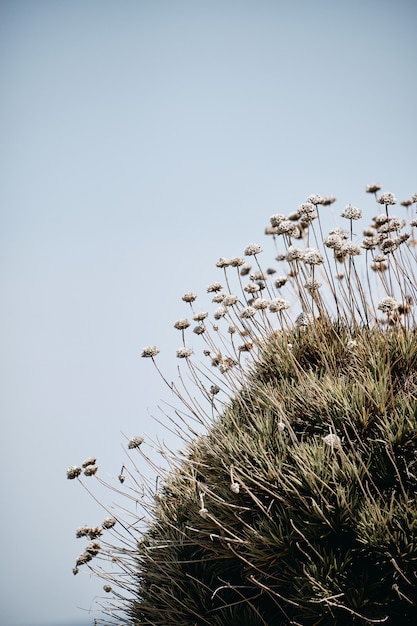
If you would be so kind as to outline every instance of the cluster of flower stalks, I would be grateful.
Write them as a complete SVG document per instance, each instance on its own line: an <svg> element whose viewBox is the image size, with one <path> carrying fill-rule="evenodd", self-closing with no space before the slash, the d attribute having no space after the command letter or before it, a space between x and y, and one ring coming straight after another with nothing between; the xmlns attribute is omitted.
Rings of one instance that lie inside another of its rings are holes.
<svg viewBox="0 0 417 626"><path fill-rule="evenodd" d="M361 226L362 210L351 205L336 210L335 199L312 195L291 215L273 215L267 228L268 267L260 244L248 244L243 257L219 258L216 281L208 287L202 298L191 292L184 294L185 317L172 323L178 336L179 378L174 384L164 379L179 403L167 425L183 438L182 453L160 450L163 469L157 469L150 445L137 435L128 442L127 460L113 489L127 496L127 506L111 511L100 527L81 527L76 535L90 541L73 569L89 568L105 580L104 622L172 626L313 626L383 624L409 626L417 624L417 344L415 306L417 300L415 218L417 195L399 204L392 193L381 193L378 184L366 188L375 198L374 214ZM68 469L68 475L90 490L89 481L102 481L94 458ZM149 344L142 352L159 371L157 347ZM341 227L323 233L329 213L340 216ZM148 460L158 481L141 476L138 466ZM200 302L209 303L210 313L200 308Z"/></svg>

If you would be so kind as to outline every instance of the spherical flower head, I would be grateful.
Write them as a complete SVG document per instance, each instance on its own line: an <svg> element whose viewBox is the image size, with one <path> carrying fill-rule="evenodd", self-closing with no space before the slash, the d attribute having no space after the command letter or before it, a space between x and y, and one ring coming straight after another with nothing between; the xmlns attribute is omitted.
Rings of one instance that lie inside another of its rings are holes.
<svg viewBox="0 0 417 626"><path fill-rule="evenodd" d="M209 293L218 292L222 290L223 289L222 284L218 282L214 282L207 287L207 292Z"/></svg>
<svg viewBox="0 0 417 626"><path fill-rule="evenodd" d="M201 313L197 313L193 316L193 320L196 321L202 321L207 318L208 314L207 312L199 312Z"/></svg>
<svg viewBox="0 0 417 626"><path fill-rule="evenodd" d="M96 474L98 470L98 466L93 466L89 465L89 466L85 468L84 473L85 476L92 476Z"/></svg>
<svg viewBox="0 0 417 626"><path fill-rule="evenodd" d="M157 355L160 351L157 347L153 345L154 346L151 345L144 348L143 349L141 353L141 357L146 358L152 358Z"/></svg>
<svg viewBox="0 0 417 626"><path fill-rule="evenodd" d="M226 295L223 300L222 303L224 307L232 306L238 303L238 297L234 295Z"/></svg>
<svg viewBox="0 0 417 626"><path fill-rule="evenodd" d="M345 208L341 214L341 217L352 220L356 220L361 218L362 216L362 211L358 208L355 207L350 204L348 204Z"/></svg>
<svg viewBox="0 0 417 626"><path fill-rule="evenodd" d="M238 482L232 482L230 486L230 488L233 493L238 494L240 491L240 486Z"/></svg>
<svg viewBox="0 0 417 626"><path fill-rule="evenodd" d="M341 442L340 437L333 433L331 433L322 438L326 445L328 445L332 450L335 449L341 449Z"/></svg>
<svg viewBox="0 0 417 626"><path fill-rule="evenodd" d="M270 217L270 222L272 227L277 227L282 221L286 219L284 214L275 214Z"/></svg>
<svg viewBox="0 0 417 626"><path fill-rule="evenodd" d="M107 518L103 521L102 526L105 529L109 529L113 527L114 527L117 522L116 518L110 517L108 518Z"/></svg>
<svg viewBox="0 0 417 626"><path fill-rule="evenodd" d="M346 230L339 227L336 227L329 231L329 235L337 235L342 239L347 239L349 236L348 232Z"/></svg>
<svg viewBox="0 0 417 626"><path fill-rule="evenodd" d="M340 249L340 252L344 255L354 256L359 255L361 254L360 247L359 245L351 241L347 241L345 242L344 242Z"/></svg>
<svg viewBox="0 0 417 626"><path fill-rule="evenodd" d="M274 283L275 287L278 289L284 286L286 283L288 279L287 276L281 276L277 278Z"/></svg>
<svg viewBox="0 0 417 626"><path fill-rule="evenodd" d="M81 474L82 470L82 468L78 466L72 466L68 468L67 473L67 479L69 479L71 480L76 478Z"/></svg>
<svg viewBox="0 0 417 626"><path fill-rule="evenodd" d="M175 328L179 330L184 330L190 326L190 323L188 319L182 318L184 319L180 319L175 322L174 327Z"/></svg>
<svg viewBox="0 0 417 626"><path fill-rule="evenodd" d="M307 290L311 292L319 289L322 285L322 283L311 277L310 278L309 277L304 285L304 286Z"/></svg>
<svg viewBox="0 0 417 626"><path fill-rule="evenodd" d="M328 206L332 204L336 201L336 197L332 196L327 196L323 198L322 199L321 205L324 206Z"/></svg>
<svg viewBox="0 0 417 626"><path fill-rule="evenodd" d="M396 300L392 297L388 296L388 297L383 298L379 303L377 308L383 312L388 314L393 312L396 311L401 303Z"/></svg>
<svg viewBox="0 0 417 626"><path fill-rule="evenodd" d="M199 335L203 334L206 330L206 328L203 323L199 325L195 326L193 330L193 333Z"/></svg>
<svg viewBox="0 0 417 626"><path fill-rule="evenodd" d="M299 205L297 213L299 217L302 216L310 216L316 214L316 205L310 202L308 202L300 205Z"/></svg>
<svg viewBox="0 0 417 626"><path fill-rule="evenodd" d="M82 468L87 468L85 467L91 466L96 464L96 458L94 457L88 457L82 464Z"/></svg>
<svg viewBox="0 0 417 626"><path fill-rule="evenodd" d="M323 203L323 198L318 194L310 194L308 198L308 203L311 203L315 205L319 205Z"/></svg>
<svg viewBox="0 0 417 626"><path fill-rule="evenodd" d="M367 193L374 193L378 192L381 188L382 187L378 184L374 183L374 184L367 185L366 190Z"/></svg>
<svg viewBox="0 0 417 626"><path fill-rule="evenodd" d="M243 308L241 312L240 313L240 318L245 319L251 318L252 317L256 314L256 310L254 307L250 306Z"/></svg>
<svg viewBox="0 0 417 626"><path fill-rule="evenodd" d="M244 287L244 291L251 294L258 292L260 288L258 284L251 282Z"/></svg>
<svg viewBox="0 0 417 626"><path fill-rule="evenodd" d="M238 267L244 265L244 261L242 258L238 257L232 257L229 262L230 266L234 267Z"/></svg>
<svg viewBox="0 0 417 626"><path fill-rule="evenodd" d="M112 587L109 585L105 585L104 584L103 589L106 593L110 593L112 591Z"/></svg>
<svg viewBox="0 0 417 626"><path fill-rule="evenodd" d="M298 247L294 246L289 246L286 256L286 260L290 262L292 261L296 261L301 260L304 258L304 250Z"/></svg>
<svg viewBox="0 0 417 626"><path fill-rule="evenodd" d="M323 242L326 247L336 249L340 249L342 245L343 241L341 237L337 234L332 234L325 238Z"/></svg>
<svg viewBox="0 0 417 626"><path fill-rule="evenodd" d="M310 314L305 312L303 312L296 318L295 323L296 327L301 328L305 328L309 326L312 322L314 317Z"/></svg>
<svg viewBox="0 0 417 626"><path fill-rule="evenodd" d="M223 301L226 296L226 294L222 293L217 293L213 296L212 301L214 303L222 303Z"/></svg>
<svg viewBox="0 0 417 626"><path fill-rule="evenodd" d="M284 220L276 227L277 231L277 234L280 235L286 234L290 237L292 237L296 238L299 234L299 230L297 226L295 225L293 221L288 220Z"/></svg>
<svg viewBox="0 0 417 626"><path fill-rule="evenodd" d="M253 307L258 310L265 310L267 307L268 309L269 301L263 298L257 298L253 303Z"/></svg>
<svg viewBox="0 0 417 626"><path fill-rule="evenodd" d="M311 265L319 265L323 263L323 257L320 252L320 251L314 248L306 248L304 252L304 256L303 259L306 264Z"/></svg>
<svg viewBox="0 0 417 626"><path fill-rule="evenodd" d="M195 301L197 297L197 295L191 292L188 292L182 296L182 300L186 302L191 303Z"/></svg>
<svg viewBox="0 0 417 626"><path fill-rule="evenodd" d="M211 385L210 390L210 394L212 395L216 395L220 392L220 388L216 385Z"/></svg>
<svg viewBox="0 0 417 626"><path fill-rule="evenodd" d="M288 301L284 299L280 298L275 298L270 302L269 307L270 312L275 313L290 308L290 305Z"/></svg>
<svg viewBox="0 0 417 626"><path fill-rule="evenodd" d="M384 205L394 205L398 202L397 201L393 193L389 192L388 192L381 194L381 195L378 199L378 203Z"/></svg>
<svg viewBox="0 0 417 626"><path fill-rule="evenodd" d="M131 438L128 443L128 449L132 449L139 448L143 442L144 440L142 437L138 436Z"/></svg>
<svg viewBox="0 0 417 626"><path fill-rule="evenodd" d="M387 232L392 232L400 230L406 225L406 221L397 217L392 217L380 226L378 230L380 233Z"/></svg>
<svg viewBox="0 0 417 626"><path fill-rule="evenodd" d="M241 267L240 274L241 276L245 276L249 274L252 268L253 267L249 264L246 264Z"/></svg>
<svg viewBox="0 0 417 626"><path fill-rule="evenodd" d="M187 358L191 356L192 354L192 349L188 348L181 348L177 350L176 353L177 358Z"/></svg>
<svg viewBox="0 0 417 626"><path fill-rule="evenodd" d="M216 267L223 268L224 268L228 267L230 263L229 262L226 258L222 257L220 257L216 264Z"/></svg>
<svg viewBox="0 0 417 626"><path fill-rule="evenodd" d="M217 320L221 319L223 317L227 314L227 308L223 306L217 308L214 314L214 318Z"/></svg>
<svg viewBox="0 0 417 626"><path fill-rule="evenodd" d="M257 244L251 243L246 247L244 252L245 256L252 256L258 254L262 252L262 247Z"/></svg>

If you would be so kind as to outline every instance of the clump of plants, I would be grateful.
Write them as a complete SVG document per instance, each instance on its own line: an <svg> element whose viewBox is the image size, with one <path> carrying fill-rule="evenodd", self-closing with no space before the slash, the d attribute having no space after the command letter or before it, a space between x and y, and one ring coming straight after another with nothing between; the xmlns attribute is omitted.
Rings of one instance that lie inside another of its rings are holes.
<svg viewBox="0 0 417 626"><path fill-rule="evenodd" d="M103 578L109 596L102 613L115 623L173 626L313 626L417 623L417 342L415 308L417 293L414 207L417 197L400 203L400 218L393 215L396 197L372 184L366 191L375 195L376 213L363 231L359 226L363 211L349 204L340 213L344 225L323 235L323 215L336 200L313 194L291 215L273 214L265 231L274 249L273 260L265 269L261 245L248 244L242 257L218 259L219 279L206 288L215 310L211 314L199 308L197 295L191 292L182 296L189 314L173 324L182 339L176 355L183 363L177 383L166 382L179 401L168 422L183 439L183 451L160 450L166 465L158 469L141 436L128 441L129 461L120 473L118 490L136 504L112 510L101 526L78 528L77 535L90 541L73 568L87 567ZM101 482L95 459L87 459L82 466L69 467L67 476L85 483L82 473ZM140 474L133 454L151 463L157 485ZM149 344L141 353L158 368L158 347Z"/></svg>

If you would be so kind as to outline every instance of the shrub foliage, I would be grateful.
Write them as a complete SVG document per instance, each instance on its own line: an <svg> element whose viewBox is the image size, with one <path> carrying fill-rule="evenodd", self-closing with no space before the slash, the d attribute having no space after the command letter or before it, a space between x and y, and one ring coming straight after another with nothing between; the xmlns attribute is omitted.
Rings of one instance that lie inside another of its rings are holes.
<svg viewBox="0 0 417 626"><path fill-rule="evenodd" d="M247 626L376 624L409 625L417 623L417 337L413 305L416 298L414 220L392 217L393 193L378 194L379 186L369 186L383 212L374 217L359 243L353 241L353 221L361 217L360 210L348 205L341 214L349 226L323 237L320 215L335 199L312 196L290 216L273 215L266 232L273 239L279 276L275 267L264 271L259 262L261 247L251 243L244 252L255 263L252 268L239 257L218 260L225 286L215 283L207 289L217 306L213 319L196 309L194 293L183 295L197 324L193 331L202 341L209 368L193 356L187 341L188 318L175 322L184 343L177 353L193 382L182 386L166 382L180 401L173 420L185 442L181 453L164 452L169 461L156 491L143 486L132 456L132 469L118 477L130 498L144 488L149 497L143 500L145 522L134 512L128 520L120 511L100 526L77 533L95 540L78 559L74 573L83 564L103 577L111 597L104 612L124 623L172 626ZM142 438L133 437L127 448L149 460ZM84 472L101 481L93 458L84 463ZM149 346L142 351L157 367L157 347ZM81 481L81 466L68 469L68 477ZM402 212L409 212L417 197L403 203ZM101 568L98 559L114 565Z"/></svg>

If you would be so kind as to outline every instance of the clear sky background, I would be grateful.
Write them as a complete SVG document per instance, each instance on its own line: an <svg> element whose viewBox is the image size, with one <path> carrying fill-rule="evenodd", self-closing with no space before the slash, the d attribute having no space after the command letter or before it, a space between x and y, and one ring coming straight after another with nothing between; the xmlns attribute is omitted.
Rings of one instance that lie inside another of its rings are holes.
<svg viewBox="0 0 417 626"><path fill-rule="evenodd" d="M239 255L250 241L261 243L270 214L293 211L311 193L337 196L336 212L350 202L364 209L371 205L364 186L375 181L402 200L416 193L417 75L415 41L417 3L412 0L3 0L0 4L0 73L1 95L0 137L1 421L1 519L0 623L9 626L55 625L73 619L92 623L102 585L85 573L71 574L75 559L84 548L74 536L77 526L101 523L104 514L75 481L66 481L66 468L96 454L103 477L117 477L124 458L123 435L166 436L152 419L162 399L171 400L148 360L140 360L141 348L151 342L160 346L159 363L169 378L174 378L179 334L171 325L185 312L181 297L188 290L202 293L219 276L215 264L219 256Z"/></svg>

